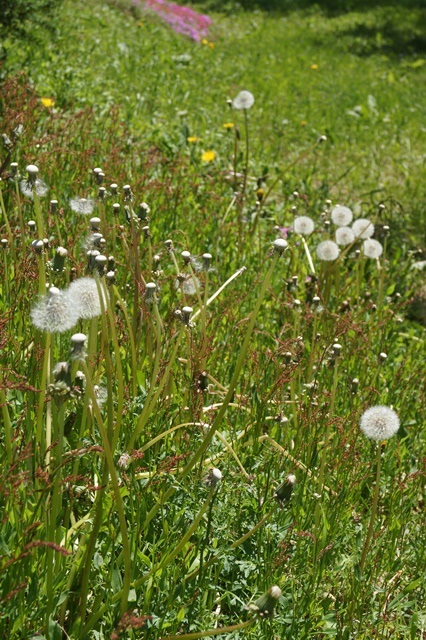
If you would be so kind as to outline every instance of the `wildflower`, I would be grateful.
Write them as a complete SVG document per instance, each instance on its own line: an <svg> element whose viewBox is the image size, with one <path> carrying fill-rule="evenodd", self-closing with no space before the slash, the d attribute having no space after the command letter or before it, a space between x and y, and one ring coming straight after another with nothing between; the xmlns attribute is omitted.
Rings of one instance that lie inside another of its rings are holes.
<svg viewBox="0 0 426 640"><path fill-rule="evenodd" d="M73 281L69 286L68 293L70 299L77 313L79 318L88 319L101 315L102 311L101 303L96 279L89 277L83 277ZM107 302L103 294L103 306L105 307Z"/></svg>
<svg viewBox="0 0 426 640"><path fill-rule="evenodd" d="M339 255L340 251L338 245L334 242L330 240L326 240L318 244L316 251L319 259L325 261L333 261L337 259Z"/></svg>
<svg viewBox="0 0 426 640"><path fill-rule="evenodd" d="M314 230L314 222L310 217L306 216L298 216L294 219L293 226L294 232L303 235L310 235Z"/></svg>
<svg viewBox="0 0 426 640"><path fill-rule="evenodd" d="M215 160L216 156L216 155L215 151L211 150L208 150L204 152L203 153L201 157L201 158L203 162L211 162Z"/></svg>
<svg viewBox="0 0 426 640"><path fill-rule="evenodd" d="M307 121L306 120L302 120L300 123L300 125L304 127L305 126L307 125Z"/></svg>
<svg viewBox="0 0 426 640"><path fill-rule="evenodd" d="M368 238L370 239L365 240L363 244L363 251L366 257L373 258L377 258L381 256L383 252L383 247L380 242L374 239Z"/></svg>
<svg viewBox="0 0 426 640"><path fill-rule="evenodd" d="M353 243L355 239L355 235L353 231L350 227L345 226L341 226L336 229L335 237L337 245L345 246Z"/></svg>
<svg viewBox="0 0 426 640"><path fill-rule="evenodd" d="M223 124L223 128L227 129L228 130L229 130L235 127L234 123L230 122L228 122Z"/></svg>
<svg viewBox="0 0 426 640"><path fill-rule="evenodd" d="M48 295L42 297L32 310L31 315L32 320L37 329L51 333L61 333L70 329L77 323L79 315L75 306L66 292L61 291L55 287L50 287Z"/></svg>
<svg viewBox="0 0 426 640"><path fill-rule="evenodd" d="M248 609L252 611L261 617L272 616L274 612L276 604L282 594L281 590L278 586L274 585L272 587L253 603L249 604Z"/></svg>
<svg viewBox="0 0 426 640"><path fill-rule="evenodd" d="M352 229L356 238L367 239L371 237L374 233L374 225L368 219L360 218L356 220L352 225Z"/></svg>
<svg viewBox="0 0 426 640"><path fill-rule="evenodd" d="M214 49L215 45L214 42L209 42L208 45L210 49Z"/></svg>
<svg viewBox="0 0 426 640"><path fill-rule="evenodd" d="M399 418L397 414L394 410L387 406L377 405L366 410L362 415L360 421L360 427L365 436L373 440L380 441L389 439L396 434L399 428L400 424Z"/></svg>
<svg viewBox="0 0 426 640"><path fill-rule="evenodd" d="M317 70L318 69L318 65L314 63L314 64L311 65L311 69L313 70Z"/></svg>
<svg viewBox="0 0 426 640"><path fill-rule="evenodd" d="M48 108L53 107L55 103L53 99L49 98L41 98L41 102L44 107Z"/></svg>
<svg viewBox="0 0 426 640"><path fill-rule="evenodd" d="M200 139L199 137L195 136L191 136L187 137L187 142L191 144L198 142Z"/></svg>
<svg viewBox="0 0 426 640"><path fill-rule="evenodd" d="M353 217L353 213L351 209L345 206L340 205L336 205L331 212L331 219L336 226L343 227L348 226L352 221Z"/></svg>
<svg viewBox="0 0 426 640"><path fill-rule="evenodd" d="M85 215L89 215L93 213L94 207L94 200L90 199L76 197L70 200L69 202L71 210L74 212Z"/></svg>
<svg viewBox="0 0 426 640"><path fill-rule="evenodd" d="M208 40L205 38L203 38L201 42L202 42L203 45L208 45Z"/></svg>
<svg viewBox="0 0 426 640"><path fill-rule="evenodd" d="M254 97L252 93L243 89L236 97L233 101L233 107L238 110L251 108L254 103Z"/></svg>
<svg viewBox="0 0 426 640"><path fill-rule="evenodd" d="M37 196L42 197L47 193L48 189L47 185L43 181L37 177L39 170L36 165L28 165L26 169L28 176L26 180L25 179L21 181L20 186L22 193L27 197L32 198L35 192Z"/></svg>

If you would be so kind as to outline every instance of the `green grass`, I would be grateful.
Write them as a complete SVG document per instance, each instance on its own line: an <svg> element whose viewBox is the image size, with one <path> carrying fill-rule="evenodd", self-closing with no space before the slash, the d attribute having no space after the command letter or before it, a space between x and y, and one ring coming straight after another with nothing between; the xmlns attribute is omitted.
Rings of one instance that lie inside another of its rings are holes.
<svg viewBox="0 0 426 640"><path fill-rule="evenodd" d="M425 633L424 438L425 434L424 327L408 320L411 299L421 283L419 244L424 223L425 65L420 28L421 7L390 5L341 12L337 3L292 10L290 2L274 12L231 10L213 14L212 45L187 41L147 14L133 15L106 3L63 2L48 29L34 20L18 33L4 32L0 113L13 149L2 151L0 281L1 372L0 377L1 434L0 629L3 638L195 638L204 634L236 638L419 638ZM87 274L87 248L93 246L88 218L72 210L68 200L77 197L93 198L113 279L93 272L103 299L99 315L59 335L37 330L30 314L48 284L66 290L71 281ZM364 257L360 240L332 263L320 262L315 251L319 241L335 237L328 200L352 207L356 217L371 217L385 253L378 261ZM402 423L397 435L382 445L368 441L359 430L359 419L365 409L380 404L394 407ZM316 231L306 239L290 233L288 250L279 257L272 243L298 214L312 217ZM28 163L36 163L50 190L46 198L25 197L19 189ZM274 616L264 620L246 609L274 584L282 590ZM247 112L249 149L247 166L245 116L225 103L242 88L253 92L256 104ZM87 357L71 361L71 333L87 334ZM280 504L273 495L291 473L297 477L291 498ZM106 195L100 200L93 167L104 170ZM222 470L222 482L211 488L205 480L213 466ZM192 307L193 324L183 324L178 313L186 304ZM63 269L54 260L59 244L68 250ZM200 270L203 252L211 252L213 270ZM157 283L155 302L146 299L149 281ZM208 306L206 302L235 273L235 277ZM197 258L187 265L180 254L187 249ZM138 205L145 200L151 210L145 219ZM211 163L201 159L207 149L216 152ZM118 462L126 452L132 457L127 468ZM96 401L97 386L104 390L105 403ZM40 253L31 242L48 238ZM16 141L12 133L19 123L24 129ZM59 202L56 214L47 202L54 197ZM44 107L40 98L54 99L54 107ZM124 186L130 183L133 197L127 199ZM9 167L18 162L18 177Z"/></svg>

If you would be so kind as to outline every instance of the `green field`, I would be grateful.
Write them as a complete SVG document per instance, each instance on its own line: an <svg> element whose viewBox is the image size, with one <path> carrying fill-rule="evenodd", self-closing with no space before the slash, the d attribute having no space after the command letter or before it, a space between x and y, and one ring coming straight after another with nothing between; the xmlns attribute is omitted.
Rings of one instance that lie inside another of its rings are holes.
<svg viewBox="0 0 426 640"><path fill-rule="evenodd" d="M426 10L422 2L223 2L208 0L191 5L213 19L209 34L197 42L175 32L140 3L32 0L11 5L0 1L0 117L2 134L0 198L0 460L0 635L19 640L222 637L228 639L423 638L426 632L424 492L425 488L425 288ZM241 90L253 93L255 103L245 110L232 103ZM384 405L375 419L366 410Z"/></svg>

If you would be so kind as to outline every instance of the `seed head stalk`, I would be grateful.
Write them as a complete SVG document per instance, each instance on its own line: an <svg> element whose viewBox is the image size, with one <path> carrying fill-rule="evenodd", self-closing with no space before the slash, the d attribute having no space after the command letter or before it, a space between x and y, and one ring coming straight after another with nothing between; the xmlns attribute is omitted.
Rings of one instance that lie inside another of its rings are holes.
<svg viewBox="0 0 426 640"><path fill-rule="evenodd" d="M10 225L7 213L4 202L1 185L0 187L0 206L3 216L7 232L8 238L8 242L11 249L12 254L13 262L15 262L15 254L14 237Z"/></svg>
<svg viewBox="0 0 426 640"><path fill-rule="evenodd" d="M359 567L361 574L363 573L367 556L374 530L374 523L377 512L378 501L379 497L380 489L381 460L381 447L380 442L377 444L376 473L376 480L372 506L368 530L364 543Z"/></svg>

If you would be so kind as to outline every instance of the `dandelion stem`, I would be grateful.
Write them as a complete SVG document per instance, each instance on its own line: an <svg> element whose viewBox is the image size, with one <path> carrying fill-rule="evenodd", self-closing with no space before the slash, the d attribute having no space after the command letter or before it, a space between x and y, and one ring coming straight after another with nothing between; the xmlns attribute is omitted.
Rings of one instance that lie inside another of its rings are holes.
<svg viewBox="0 0 426 640"><path fill-rule="evenodd" d="M376 517L380 488L381 460L381 446L379 441L377 448L377 458L376 481L370 520L368 529L363 548L360 562L359 566L361 574L363 572L367 555L373 534L375 517Z"/></svg>
<svg viewBox="0 0 426 640"><path fill-rule="evenodd" d="M239 624L225 627L221 627L208 630L181 635L165 636L159 639L162 640L195 640L199 638L208 637L219 635L226 633L231 633L235 631L243 629L253 625L257 620L253 618L251 619Z"/></svg>
<svg viewBox="0 0 426 640"><path fill-rule="evenodd" d="M246 267L242 267L235 272L207 301L205 307L211 304L230 283L240 275L246 271ZM195 320L201 312L201 309L198 309L191 317L191 321Z"/></svg>

